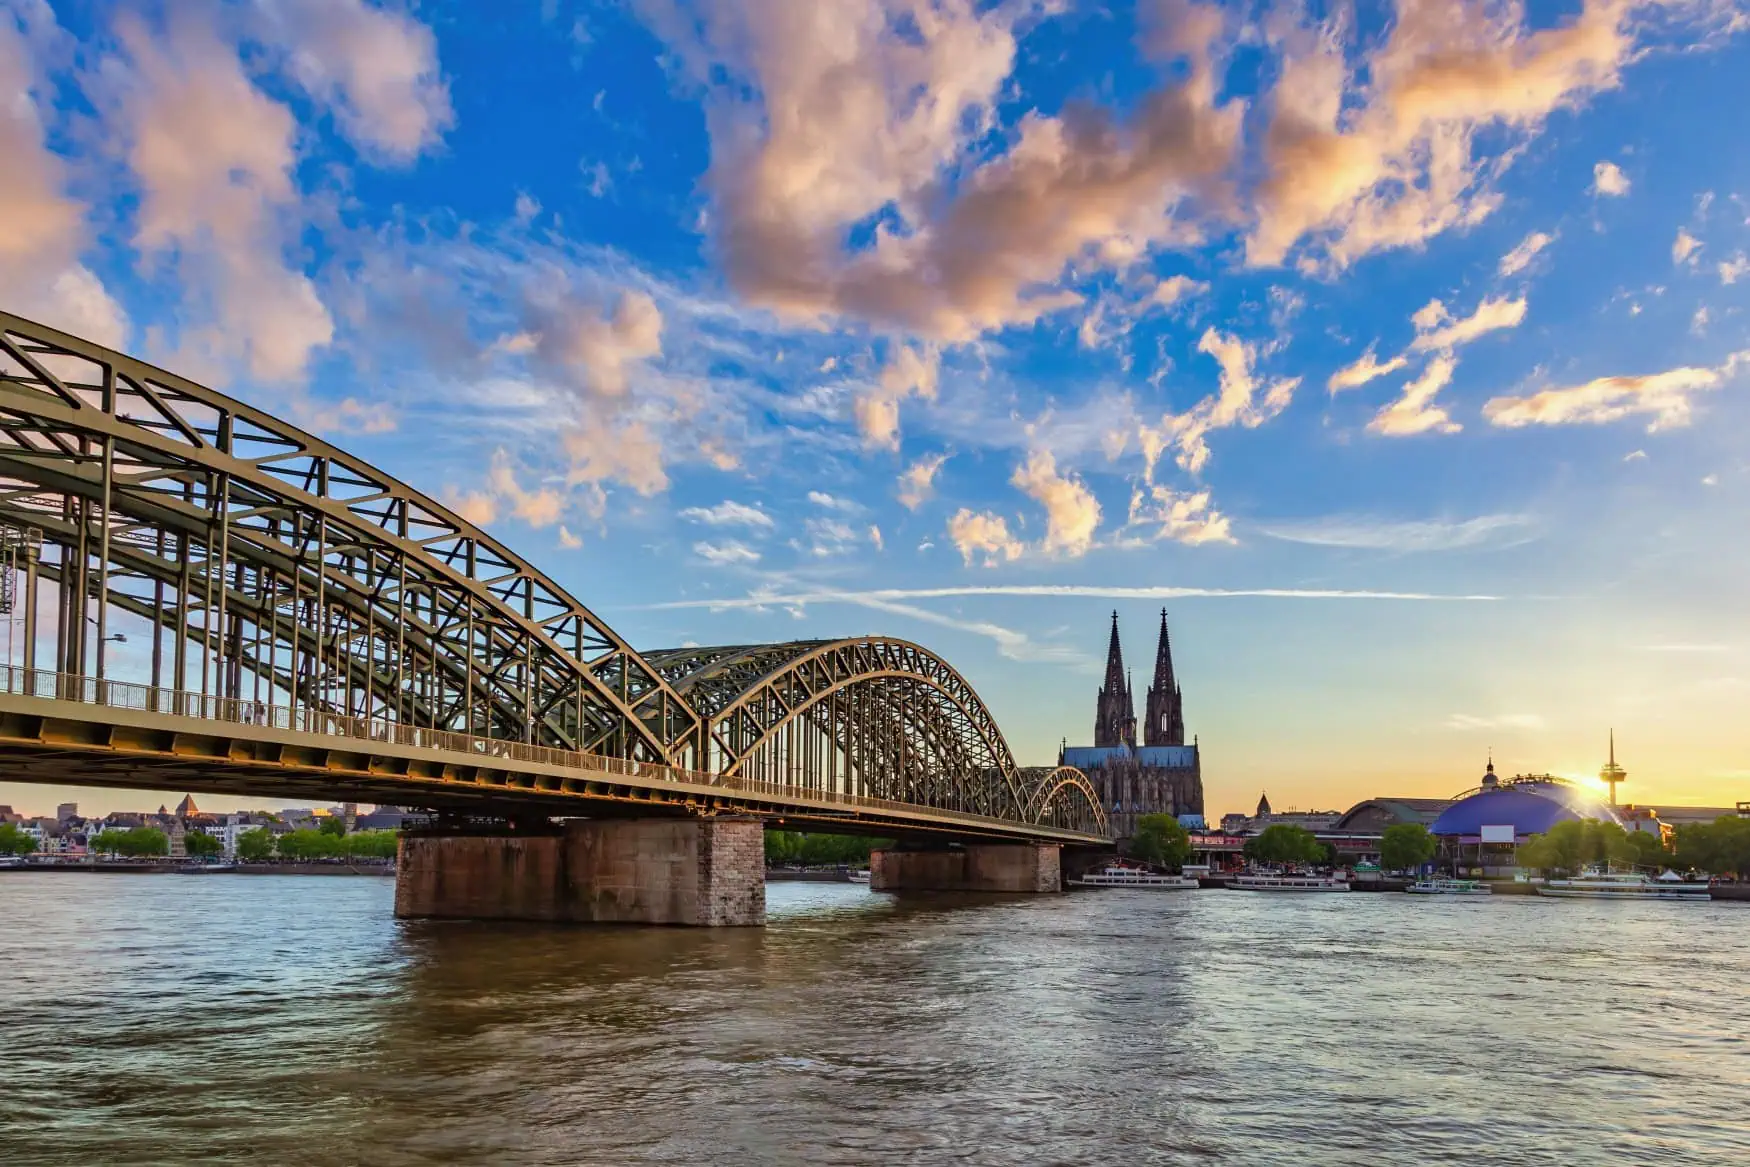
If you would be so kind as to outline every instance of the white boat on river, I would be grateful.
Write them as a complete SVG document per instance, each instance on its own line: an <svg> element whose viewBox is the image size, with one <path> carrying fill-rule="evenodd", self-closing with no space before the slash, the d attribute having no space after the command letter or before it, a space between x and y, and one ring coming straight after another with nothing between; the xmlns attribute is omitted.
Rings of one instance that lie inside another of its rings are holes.
<svg viewBox="0 0 1750 1167"><path fill-rule="evenodd" d="M1434 895L1490 895L1493 891L1488 885L1476 880L1426 877L1417 880L1404 890L1411 894Z"/></svg>
<svg viewBox="0 0 1750 1167"><path fill-rule="evenodd" d="M1201 886L1196 879L1178 875L1156 874L1142 869L1116 865L1109 865L1102 870L1088 873L1067 882L1073 887L1110 887L1139 888L1151 890L1195 890Z"/></svg>
<svg viewBox="0 0 1750 1167"><path fill-rule="evenodd" d="M1655 900L1711 900L1708 884L1686 881L1676 877L1655 879L1640 873L1600 873L1592 872L1568 880L1549 880L1535 886L1536 894L1547 897L1568 898Z"/></svg>
<svg viewBox="0 0 1750 1167"><path fill-rule="evenodd" d="M1229 887L1238 890L1273 892L1319 893L1324 892L1349 892L1351 888L1348 882L1332 876L1304 875L1291 874L1283 875L1255 875L1249 874L1236 877L1230 882Z"/></svg>

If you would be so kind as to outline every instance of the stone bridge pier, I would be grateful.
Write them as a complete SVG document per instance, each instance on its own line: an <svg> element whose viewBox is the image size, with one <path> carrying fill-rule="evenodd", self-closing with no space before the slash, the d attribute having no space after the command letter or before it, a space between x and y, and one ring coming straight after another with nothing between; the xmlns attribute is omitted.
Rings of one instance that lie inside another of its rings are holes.
<svg viewBox="0 0 1750 1167"><path fill-rule="evenodd" d="M871 890L883 891L936 891L1020 893L1060 892L1063 888L1058 844L969 843L955 848L878 850L871 854Z"/></svg>
<svg viewBox="0 0 1750 1167"><path fill-rule="evenodd" d="M764 827L756 818L674 818L571 820L550 829L515 833L437 833L403 836L399 850L395 908L396 917L701 926L761 926L765 924Z"/></svg>

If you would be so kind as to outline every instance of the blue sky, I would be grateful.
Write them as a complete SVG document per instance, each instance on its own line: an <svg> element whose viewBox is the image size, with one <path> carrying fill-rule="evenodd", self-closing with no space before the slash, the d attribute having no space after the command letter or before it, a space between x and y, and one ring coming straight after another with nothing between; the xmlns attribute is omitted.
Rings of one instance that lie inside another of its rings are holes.
<svg viewBox="0 0 1750 1167"><path fill-rule="evenodd" d="M1742 3L1270 5L888 2L371 4L345 0L106 4L0 0L0 279L8 308L122 347L299 421L485 524L644 647L886 632L927 643L967 673L1029 763L1089 736L1108 611L1118 608L1139 669L1166 605L1213 813L1250 805L1264 788L1277 806L1341 806L1374 794L1445 794L1472 784L1490 748L1502 769L1595 773L1611 725L1638 800L1727 803L1750 793L1750 625L1743 596L1750 372L1750 156L1735 111L1750 97Z"/></svg>

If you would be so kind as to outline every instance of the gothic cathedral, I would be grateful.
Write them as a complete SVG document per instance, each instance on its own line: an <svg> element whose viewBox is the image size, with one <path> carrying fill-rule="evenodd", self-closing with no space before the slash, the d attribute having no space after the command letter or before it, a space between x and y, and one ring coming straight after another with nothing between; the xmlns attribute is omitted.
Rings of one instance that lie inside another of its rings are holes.
<svg viewBox="0 0 1750 1167"><path fill-rule="evenodd" d="M1182 690L1174 673L1167 615L1163 609L1153 679L1146 695L1141 747L1137 743L1137 720L1131 679L1124 668L1117 615L1114 611L1104 683L1097 695L1093 747L1072 747L1065 743L1060 753L1060 764L1073 765L1086 772L1108 812L1115 835L1122 839L1132 834L1138 815L1169 812L1192 826L1202 826L1203 796L1198 745L1186 745Z"/></svg>

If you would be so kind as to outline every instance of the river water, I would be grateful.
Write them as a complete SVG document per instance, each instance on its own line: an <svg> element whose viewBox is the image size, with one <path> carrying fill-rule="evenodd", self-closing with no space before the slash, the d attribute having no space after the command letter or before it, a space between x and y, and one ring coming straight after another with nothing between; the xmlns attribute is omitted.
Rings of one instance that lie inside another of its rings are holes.
<svg viewBox="0 0 1750 1167"><path fill-rule="evenodd" d="M1399 895L1295 896L1109 891L1029 898L900 900L851 885L772 884L766 930L580 929L393 920L388 879L0 874L0 1163L545 1164L1648 1164L1750 1164L1750 1045L1742 992L1750 979L1750 905L1552 901L1528 898L1434 901Z"/></svg>

